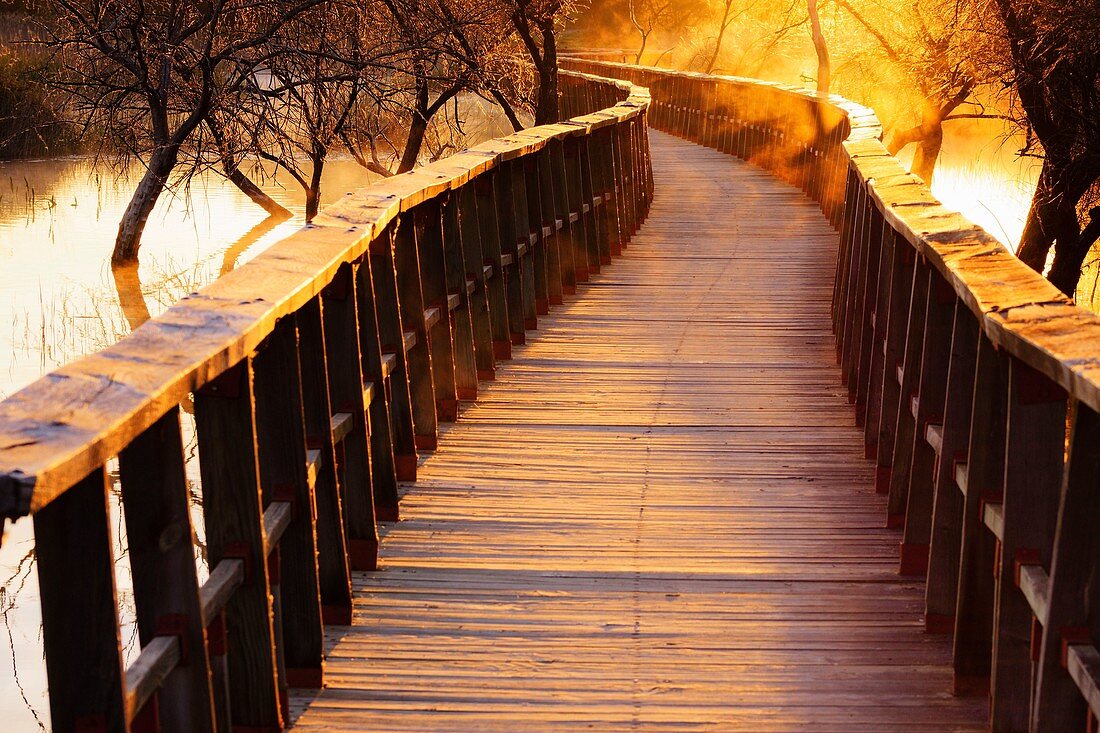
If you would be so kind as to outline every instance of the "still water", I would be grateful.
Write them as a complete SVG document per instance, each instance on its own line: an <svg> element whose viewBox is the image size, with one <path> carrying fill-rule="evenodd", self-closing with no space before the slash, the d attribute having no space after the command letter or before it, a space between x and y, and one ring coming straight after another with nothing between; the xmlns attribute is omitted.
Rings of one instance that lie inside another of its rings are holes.
<svg viewBox="0 0 1100 733"><path fill-rule="evenodd" d="M194 180L188 190L163 200L151 218L143 240L140 268L114 274L108 264L118 220L140 171L122 174L98 168L88 159L72 159L0 163L0 399L67 361L110 345L181 298L242 263L302 225L302 194L293 181L257 174L253 177L276 199L295 214L290 220L271 219L225 180L212 175ZM31 528L27 519L7 529L0 555L0 718L4 731L30 731L49 728ZM990 143L975 157L970 136L948 139L935 187L937 194L1011 245L1019 238L1034 182L1033 167L1016 160L1009 146ZM369 183L376 178L352 161L336 159L327 166L323 189L326 202ZM122 516L115 515L119 559L117 581L124 605L130 602ZM182 413L192 484L198 486L193 429L189 414ZM122 639L130 659L137 650L130 614L124 607ZM201 515L194 516L199 539L199 568L203 568ZM483 140L507 132L500 128L482 131Z"/></svg>

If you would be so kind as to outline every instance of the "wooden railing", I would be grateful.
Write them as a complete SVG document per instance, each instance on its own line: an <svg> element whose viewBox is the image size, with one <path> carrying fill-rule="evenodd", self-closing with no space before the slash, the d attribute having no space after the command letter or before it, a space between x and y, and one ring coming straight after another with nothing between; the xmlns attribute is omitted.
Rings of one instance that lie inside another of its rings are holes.
<svg viewBox="0 0 1100 733"><path fill-rule="evenodd" d="M1100 713L1100 412L1100 318L1077 307L982 229L940 204L921 180L908 173L880 142L881 126L871 111L846 101L776 84L573 59L570 68L629 80L652 90L651 126L750 160L803 187L841 231L832 311L843 378L858 424L864 428L867 457L877 465L877 490L888 496L888 525L901 531L900 574L927 577L925 622L928 632L952 634L956 694L989 693L993 731L1080 731Z"/></svg>
<svg viewBox="0 0 1100 733"><path fill-rule="evenodd" d="M140 328L118 344L61 368L0 403L0 512L10 519L33 513L52 730L279 730L287 721L286 688L323 685L323 627L351 622L351 571L375 568L378 544L377 521L398 519L398 482L416 479L417 451L435 449L438 422L457 419L460 400L476 399L478 386L549 309L618 253L645 216L653 193L646 132L648 92L622 82L568 73L562 77L563 104L573 120L516 133L349 195L307 227ZM125 671L119 628L107 465L116 455L141 650ZM209 579L199 586L178 405L193 393Z"/></svg>

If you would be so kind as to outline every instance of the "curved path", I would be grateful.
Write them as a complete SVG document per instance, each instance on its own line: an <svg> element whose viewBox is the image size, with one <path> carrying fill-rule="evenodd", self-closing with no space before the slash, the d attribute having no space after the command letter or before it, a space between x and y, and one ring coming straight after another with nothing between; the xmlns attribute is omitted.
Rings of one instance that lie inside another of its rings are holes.
<svg viewBox="0 0 1100 733"><path fill-rule="evenodd" d="M657 195L648 220L624 254L553 315L540 320L538 334L445 434L402 501L404 520L385 533L380 573L356 575L355 626L331 630L326 690L291 700L300 730L559 730L930 731L985 729L985 700L952 699L949 642L922 630L923 585L896 575L898 533L882 528L885 511L840 384L829 315L837 236L800 192L733 158L652 132Z"/></svg>

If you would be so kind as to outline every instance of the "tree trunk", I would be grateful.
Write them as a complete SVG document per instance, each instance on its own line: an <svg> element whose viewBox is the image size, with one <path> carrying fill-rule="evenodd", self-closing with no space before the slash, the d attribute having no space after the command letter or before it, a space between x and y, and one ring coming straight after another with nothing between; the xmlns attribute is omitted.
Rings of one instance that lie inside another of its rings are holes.
<svg viewBox="0 0 1100 733"><path fill-rule="evenodd" d="M927 133L918 146L914 158L911 172L921 178L926 184L931 185L936 167L943 146L943 132L942 123L929 123Z"/></svg>
<svg viewBox="0 0 1100 733"><path fill-rule="evenodd" d="M1054 243L1055 237L1053 223L1057 216L1057 207L1053 195L1053 180L1058 176L1049 157L1045 159L1035 194L1032 200L1019 245L1016 252L1017 257L1031 268L1040 273L1045 271L1050 250Z"/></svg>
<svg viewBox="0 0 1100 733"><path fill-rule="evenodd" d="M539 23L543 44L543 50L541 62L538 67L539 79L539 85L535 121L536 125L552 124L560 121L560 115L558 81L558 67L554 21L550 20Z"/></svg>
<svg viewBox="0 0 1100 733"><path fill-rule="evenodd" d="M827 43L822 30L818 10L818 0L807 0L807 6L811 27L813 41L818 60L817 92L828 93L831 85L831 63Z"/></svg>
<svg viewBox="0 0 1100 733"><path fill-rule="evenodd" d="M415 111L412 118L406 143L397 172L399 174L407 172L413 169L418 161L425 137L429 121L418 111Z"/></svg>
<svg viewBox="0 0 1100 733"><path fill-rule="evenodd" d="M641 43L635 57L635 65L641 65L641 61L646 48L649 33L640 33L641 39Z"/></svg>
<svg viewBox="0 0 1100 733"><path fill-rule="evenodd" d="M292 213L281 205L265 192L237 167L230 167L226 165L225 172L229 180L251 200L262 208L269 214L273 216L288 216Z"/></svg>
<svg viewBox="0 0 1100 733"><path fill-rule="evenodd" d="M321 180L325 164L325 157L315 156L312 160L312 174L309 187L306 191L306 205L305 218L307 223L312 221L317 216L320 207L321 187Z"/></svg>
<svg viewBox="0 0 1100 733"><path fill-rule="evenodd" d="M1075 206L1072 212L1062 212L1058 225L1056 240L1055 257L1047 279L1070 298L1075 298L1083 263L1100 233L1100 208L1091 210L1092 221L1082 233Z"/></svg>
<svg viewBox="0 0 1100 733"><path fill-rule="evenodd" d="M168 179L177 162L178 156L178 146L169 145L155 149L150 159L148 167L124 213L120 223L112 258L114 264L129 263L137 261L143 231L152 212L160 196L166 188Z"/></svg>

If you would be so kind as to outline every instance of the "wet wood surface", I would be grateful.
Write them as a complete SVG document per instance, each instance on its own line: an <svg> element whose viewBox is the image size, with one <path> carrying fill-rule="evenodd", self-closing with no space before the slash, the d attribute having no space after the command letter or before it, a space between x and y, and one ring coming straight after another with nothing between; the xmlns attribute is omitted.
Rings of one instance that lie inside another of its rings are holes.
<svg viewBox="0 0 1100 733"><path fill-rule="evenodd" d="M874 494L874 464L863 459L863 437L841 386L829 318L837 235L800 192L735 159L655 132L651 142L658 191L649 218L619 260L584 283L537 330L453 424L441 426L438 452L421 458L417 484L403 486L402 522L385 526L378 573L355 573L353 626L327 628L326 689L291 693L292 720L300 730L595 730L663 729L890 731L983 730L985 700L952 698L949 641L923 632L923 584L897 575L899 531L882 528L886 498Z"/></svg>

